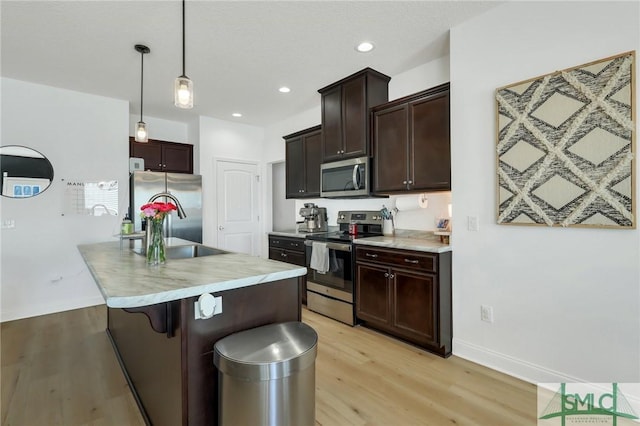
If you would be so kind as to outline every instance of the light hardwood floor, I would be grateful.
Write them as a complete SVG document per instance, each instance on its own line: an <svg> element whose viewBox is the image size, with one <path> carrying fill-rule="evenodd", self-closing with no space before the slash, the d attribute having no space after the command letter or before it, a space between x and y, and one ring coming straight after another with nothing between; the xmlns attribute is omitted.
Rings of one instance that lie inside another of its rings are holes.
<svg viewBox="0 0 640 426"><path fill-rule="evenodd" d="M511 426L536 424L536 390L535 386L453 356L444 359L362 327L353 328L303 309L303 320L314 328L319 334L318 357L316 363L316 424L325 426L358 425L472 425ZM104 305L10 322L1 324L1 399L0 414L3 426L78 425L144 425L104 330L106 325L106 310Z"/></svg>

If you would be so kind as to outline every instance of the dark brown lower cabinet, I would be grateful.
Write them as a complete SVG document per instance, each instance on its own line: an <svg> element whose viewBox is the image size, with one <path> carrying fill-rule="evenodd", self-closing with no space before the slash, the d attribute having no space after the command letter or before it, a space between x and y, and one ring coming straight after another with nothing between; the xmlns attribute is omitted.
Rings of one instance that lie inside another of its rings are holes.
<svg viewBox="0 0 640 426"><path fill-rule="evenodd" d="M276 260L300 266L306 266L306 255L305 251L304 238L287 237L271 234L269 236L269 259ZM306 275L303 280L302 295L302 304L307 305L306 284Z"/></svg>
<svg viewBox="0 0 640 426"><path fill-rule="evenodd" d="M417 345L444 357L451 355L452 337L451 296L451 253L429 253L392 249L385 249L368 246L356 246L356 318L362 324L389 334Z"/></svg>
<svg viewBox="0 0 640 426"><path fill-rule="evenodd" d="M215 296L222 296L223 313L208 319L195 319L195 297L131 309L108 308L108 333L123 371L146 423L155 426L206 426L218 424L218 372L213 363L213 350L216 342L227 335L247 329L274 323L301 320L300 300L303 277L298 277L216 293ZM269 301L262 304L256 301Z"/></svg>

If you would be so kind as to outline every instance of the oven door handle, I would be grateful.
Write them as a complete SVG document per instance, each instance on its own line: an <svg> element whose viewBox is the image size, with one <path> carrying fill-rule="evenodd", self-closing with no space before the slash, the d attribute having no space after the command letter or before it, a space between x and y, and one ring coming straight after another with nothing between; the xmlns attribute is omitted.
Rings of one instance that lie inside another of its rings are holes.
<svg viewBox="0 0 640 426"><path fill-rule="evenodd" d="M345 252L351 252L352 250L351 246L350 244L346 244L329 242L322 242L325 243L328 249ZM313 242L314 241L305 240L304 244L307 246L312 246Z"/></svg>

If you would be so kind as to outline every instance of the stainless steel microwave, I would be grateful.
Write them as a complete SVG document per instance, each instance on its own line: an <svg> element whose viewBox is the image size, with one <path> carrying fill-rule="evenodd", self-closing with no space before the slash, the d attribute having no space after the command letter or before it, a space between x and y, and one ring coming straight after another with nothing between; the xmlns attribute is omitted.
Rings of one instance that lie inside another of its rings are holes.
<svg viewBox="0 0 640 426"><path fill-rule="evenodd" d="M369 157L361 157L350 159L327 163L321 165L321 197L328 198L347 198L366 197L370 195Z"/></svg>

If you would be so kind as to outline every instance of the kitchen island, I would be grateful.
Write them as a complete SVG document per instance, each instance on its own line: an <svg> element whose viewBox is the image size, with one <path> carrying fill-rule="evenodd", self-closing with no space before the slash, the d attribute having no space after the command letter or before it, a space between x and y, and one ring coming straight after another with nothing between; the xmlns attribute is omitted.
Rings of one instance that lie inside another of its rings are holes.
<svg viewBox="0 0 640 426"><path fill-rule="evenodd" d="M105 299L108 309L107 331L126 377L146 422L155 425L217 425L217 371L213 363L213 348L216 341L232 333L272 323L301 320L301 290L306 268L238 253L229 253L185 259L169 259L165 265L147 266L146 259L129 248L121 249L118 241L77 246ZM204 292L222 298L222 312L207 319L197 319L196 301ZM171 238L166 240L169 246L194 244L188 241Z"/></svg>

